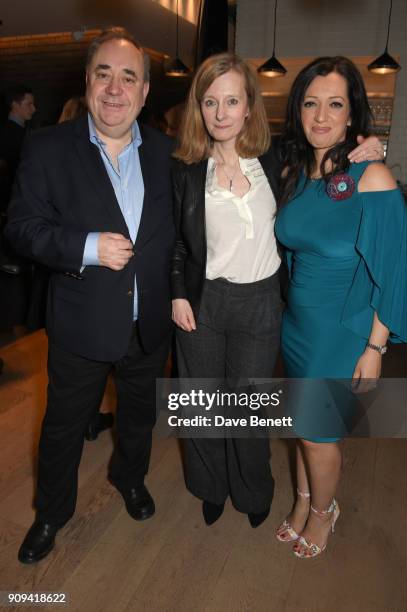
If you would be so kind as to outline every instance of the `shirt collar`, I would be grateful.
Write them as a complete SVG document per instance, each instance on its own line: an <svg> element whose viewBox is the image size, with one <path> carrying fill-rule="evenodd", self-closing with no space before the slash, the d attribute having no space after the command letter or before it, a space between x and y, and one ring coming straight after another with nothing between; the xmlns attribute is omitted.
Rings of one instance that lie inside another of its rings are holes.
<svg viewBox="0 0 407 612"><path fill-rule="evenodd" d="M9 114L8 119L14 122L21 127L25 128L25 122L18 118L18 117L11 115L10 116Z"/></svg>
<svg viewBox="0 0 407 612"><path fill-rule="evenodd" d="M104 148L106 144L98 135L92 118L90 113L88 113L89 138L92 143ZM132 126L132 142L127 146L131 146L137 148L142 144L142 140L139 126L137 120L135 120Z"/></svg>
<svg viewBox="0 0 407 612"><path fill-rule="evenodd" d="M249 178L250 182L257 181L261 177L265 177L264 171L258 158L245 158L239 157L239 162L242 172ZM215 170L216 170L216 163L213 157L209 157L206 180L206 189L210 194L218 189Z"/></svg>

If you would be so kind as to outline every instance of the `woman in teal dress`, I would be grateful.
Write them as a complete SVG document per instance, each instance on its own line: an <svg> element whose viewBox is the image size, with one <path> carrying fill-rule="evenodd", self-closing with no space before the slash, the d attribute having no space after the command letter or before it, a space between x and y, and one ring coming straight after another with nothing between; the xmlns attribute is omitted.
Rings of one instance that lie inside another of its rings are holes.
<svg viewBox="0 0 407 612"><path fill-rule="evenodd" d="M355 144L357 134L369 134L370 110L362 78L356 67L345 57L316 59L299 73L290 93L284 139L286 154L283 182L282 206L276 221L277 237L286 249L290 279L282 329L282 349L287 377L305 379L294 416L294 425L301 439L297 441L297 499L293 510L278 529L277 538L281 541L295 541L294 552L300 558L314 557L325 549L328 536L339 515L339 507L334 497L339 480L342 460L340 437L346 430L346 415L336 415L343 427L328 429L335 415L326 416L324 396L317 396L321 388L312 379L358 379L359 387L367 389L380 375L381 363L389 333L401 342L407 340L407 253L406 206L389 170L381 163L366 163L350 166L346 156Z"/></svg>

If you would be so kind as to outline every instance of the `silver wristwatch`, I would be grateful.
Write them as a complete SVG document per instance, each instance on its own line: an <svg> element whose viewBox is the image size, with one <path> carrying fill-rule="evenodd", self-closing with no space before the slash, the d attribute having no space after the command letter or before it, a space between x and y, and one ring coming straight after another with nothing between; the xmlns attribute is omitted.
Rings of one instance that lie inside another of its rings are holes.
<svg viewBox="0 0 407 612"><path fill-rule="evenodd" d="M387 346L385 345L378 345L367 342L366 347L370 348L370 349L374 350L380 354L380 355L384 355L387 351Z"/></svg>

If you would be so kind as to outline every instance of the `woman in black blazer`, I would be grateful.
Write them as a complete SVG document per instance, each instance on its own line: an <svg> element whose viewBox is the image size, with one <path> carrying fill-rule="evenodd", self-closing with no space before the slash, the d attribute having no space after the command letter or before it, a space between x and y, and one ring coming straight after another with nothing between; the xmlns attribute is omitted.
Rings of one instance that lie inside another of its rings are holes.
<svg viewBox="0 0 407 612"><path fill-rule="evenodd" d="M174 156L178 159L174 173L175 215L177 235L172 270L173 319L176 324L177 358L180 379L206 379L201 386L214 392L222 382L231 391L258 389L251 379L272 377L278 352L282 304L278 271L281 264L274 233L278 183L282 168L278 156L270 147L270 132L256 76L246 62L232 54L225 53L210 57L198 69L190 89L178 146ZM251 437L230 436L219 439L213 426L208 436L185 439L185 476L188 489L203 502L202 509L205 522L212 525L221 515L228 495L237 510L247 514L252 528L260 525L268 516L275 485L270 470L269 439L252 430ZM239 406L233 406L234 417ZM211 414L203 409L201 414Z"/></svg>

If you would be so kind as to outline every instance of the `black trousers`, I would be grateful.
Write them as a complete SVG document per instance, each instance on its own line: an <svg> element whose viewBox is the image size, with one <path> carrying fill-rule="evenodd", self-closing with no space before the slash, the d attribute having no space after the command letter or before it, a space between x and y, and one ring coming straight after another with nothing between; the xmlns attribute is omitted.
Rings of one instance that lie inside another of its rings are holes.
<svg viewBox="0 0 407 612"><path fill-rule="evenodd" d="M69 353L50 343L48 358L48 403L42 426L39 448L37 493L36 498L37 517L55 526L62 526L73 516L76 504L78 480L78 469L82 453L86 426L102 400L108 375L112 371L117 391L117 441L109 468L109 476L112 482L124 494L128 489L142 485L148 469L151 447L152 431L156 419L155 396L155 379L162 376L169 349L170 337L150 355L143 351L135 323L127 354L116 363L98 362Z"/></svg>
<svg viewBox="0 0 407 612"><path fill-rule="evenodd" d="M188 332L177 329L177 358L180 378L226 379L231 390L240 380L248 378L272 378L279 347L282 306L278 274L255 283L237 284L220 279L205 281L196 331ZM197 497L216 504L222 504L229 495L235 508L244 513L264 511L271 503L274 491L274 483L270 468L270 447L268 438L230 438L220 439L196 438L184 440L185 460L185 476L187 488Z"/></svg>

